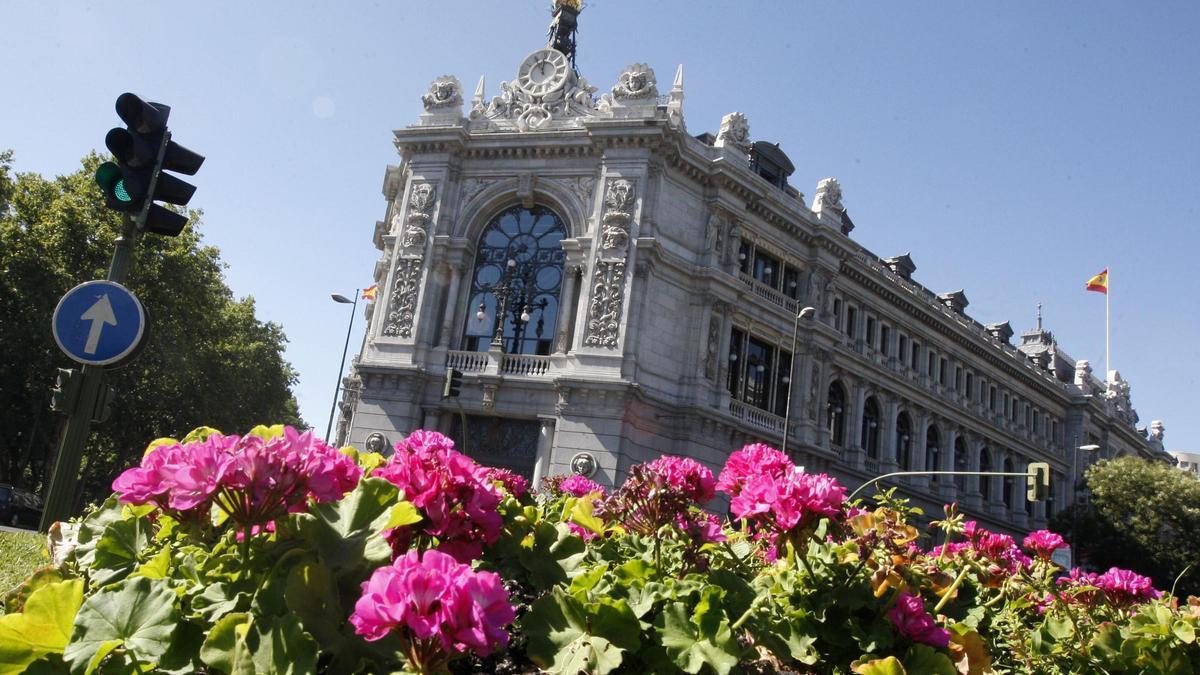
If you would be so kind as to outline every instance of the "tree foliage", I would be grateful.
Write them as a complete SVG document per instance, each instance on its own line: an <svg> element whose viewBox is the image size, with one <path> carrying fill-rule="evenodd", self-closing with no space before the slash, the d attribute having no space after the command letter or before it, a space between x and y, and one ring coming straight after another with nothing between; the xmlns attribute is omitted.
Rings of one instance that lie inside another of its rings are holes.
<svg viewBox="0 0 1200 675"><path fill-rule="evenodd" d="M1159 588L1170 589L1178 576L1190 565L1192 569L1180 579L1177 591L1179 596L1200 595L1200 480L1167 464L1130 457L1098 462L1087 471L1086 481L1090 494L1090 503L1080 505L1074 518L1067 512L1060 518L1063 530L1071 530L1072 520L1077 520L1077 532L1071 532L1082 563L1101 570L1114 566L1131 569L1151 577Z"/></svg>
<svg viewBox="0 0 1200 675"><path fill-rule="evenodd" d="M253 298L236 299L224 281L218 248L202 243L199 212L192 211L188 227L176 238L146 236L138 238L127 283L148 311L150 328L145 350L126 366L110 370L108 382L117 389L110 420L94 426L85 454L80 504L106 495L118 468L137 460L147 438L177 435L203 423L242 429L261 419L301 425L292 389L297 374L283 357L286 338L280 326L257 319ZM80 282L105 277L122 218L106 208L91 176L102 159L94 153L84 158L78 172L52 178L12 171L12 152L0 153L0 342L0 480L36 489L48 478L63 419L48 409L55 368L74 366L54 345L50 318L60 296Z"/></svg>

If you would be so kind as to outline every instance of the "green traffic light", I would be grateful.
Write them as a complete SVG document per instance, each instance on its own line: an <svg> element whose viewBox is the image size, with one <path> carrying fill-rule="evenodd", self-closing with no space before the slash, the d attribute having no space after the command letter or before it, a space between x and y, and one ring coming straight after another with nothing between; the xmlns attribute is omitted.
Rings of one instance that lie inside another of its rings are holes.
<svg viewBox="0 0 1200 675"><path fill-rule="evenodd" d="M113 188L112 193L119 201L126 202L131 202L132 198L127 191L125 187L125 181L122 179L117 181Z"/></svg>

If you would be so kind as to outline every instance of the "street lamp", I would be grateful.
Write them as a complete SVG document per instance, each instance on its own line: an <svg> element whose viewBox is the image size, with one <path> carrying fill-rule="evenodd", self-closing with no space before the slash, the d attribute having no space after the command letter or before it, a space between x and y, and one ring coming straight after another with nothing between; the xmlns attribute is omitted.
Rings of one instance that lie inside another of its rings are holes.
<svg viewBox="0 0 1200 675"><path fill-rule="evenodd" d="M497 302L496 322L491 346L503 350L506 316L511 310L514 326L514 351L520 352L525 327L532 319L532 313L535 309L545 311L550 301L544 297L536 301L531 297L536 294L537 266L531 262L519 262L514 258L508 258L500 277L495 283L484 285L479 290L495 295ZM486 318L485 305L481 302L475 316L481 321ZM541 320L539 320L539 338L541 329Z"/></svg>
<svg viewBox="0 0 1200 675"><path fill-rule="evenodd" d="M350 319L346 335L343 352L339 368L335 390L325 437L325 442L329 443L333 419L337 404L338 396L341 386L341 380L350 337L354 319L357 301L360 289L356 289L353 301L340 294L331 294L331 299L336 302L342 304L352 304L352 309L350 315Z"/></svg>
<svg viewBox="0 0 1200 675"><path fill-rule="evenodd" d="M1072 556L1071 561L1072 565L1077 565L1076 553L1078 536L1078 529L1077 525L1078 517L1078 498L1079 494L1078 485L1078 455L1080 450L1088 452L1093 452L1099 450L1101 446L1094 444L1089 444L1081 446L1074 447L1072 471L1072 504L1071 508L1072 520L1071 536L1072 540L1071 545L1071 552Z"/></svg>
<svg viewBox="0 0 1200 675"><path fill-rule="evenodd" d="M799 324L800 320L810 318L815 314L815 307L808 306L801 309L794 318L794 327L792 339L791 358L788 377L789 389L785 405L785 413L783 429L783 439L781 451L786 456L789 433L790 410L794 392L792 390L791 383L794 379L795 364L797 360L796 353Z"/></svg>

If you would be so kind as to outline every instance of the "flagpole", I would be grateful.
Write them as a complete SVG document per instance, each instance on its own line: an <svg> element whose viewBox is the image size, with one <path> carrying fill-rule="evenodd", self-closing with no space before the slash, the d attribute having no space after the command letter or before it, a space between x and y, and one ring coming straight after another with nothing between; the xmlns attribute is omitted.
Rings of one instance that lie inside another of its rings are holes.
<svg viewBox="0 0 1200 675"><path fill-rule="evenodd" d="M1106 288L1106 362L1105 384L1107 388L1111 370L1111 319L1110 308L1111 282L1111 266L1106 276L1107 283Z"/></svg>

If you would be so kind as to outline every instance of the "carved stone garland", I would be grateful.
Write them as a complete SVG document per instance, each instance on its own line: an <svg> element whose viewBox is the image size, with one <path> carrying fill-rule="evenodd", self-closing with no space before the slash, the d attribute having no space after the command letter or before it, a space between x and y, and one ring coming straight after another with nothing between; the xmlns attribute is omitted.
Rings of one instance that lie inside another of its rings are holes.
<svg viewBox="0 0 1200 675"><path fill-rule="evenodd" d="M605 195L605 209L602 220L600 252L593 271L592 296L588 312L587 335L584 341L585 346L595 346L615 349L619 343L621 318L623 307L627 249L629 240L629 231L635 199L635 185L626 179L616 179L608 183Z"/></svg>
<svg viewBox="0 0 1200 675"><path fill-rule="evenodd" d="M423 255L436 198L436 189L432 183L415 183L411 189L408 202L408 212L405 218L406 227L400 240L400 248L408 250L409 255L397 259L390 295L388 311L383 330L383 335L391 337L411 338L420 286Z"/></svg>

